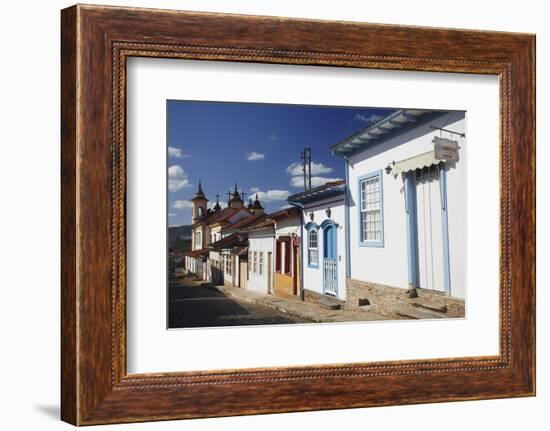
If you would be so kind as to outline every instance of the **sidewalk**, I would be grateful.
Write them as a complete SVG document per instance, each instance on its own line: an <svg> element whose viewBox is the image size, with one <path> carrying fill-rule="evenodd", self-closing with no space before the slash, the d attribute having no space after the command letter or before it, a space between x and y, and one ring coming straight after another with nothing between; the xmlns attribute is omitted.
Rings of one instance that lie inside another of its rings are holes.
<svg viewBox="0 0 550 431"><path fill-rule="evenodd" d="M389 320L388 318L370 311L360 311L334 310L326 309L317 304L307 302L303 302L298 299L287 299L263 294L249 290L236 287L222 286L216 286L208 284L203 284L204 287L214 289L230 297L240 300L270 307L279 311L317 323L363 321Z"/></svg>

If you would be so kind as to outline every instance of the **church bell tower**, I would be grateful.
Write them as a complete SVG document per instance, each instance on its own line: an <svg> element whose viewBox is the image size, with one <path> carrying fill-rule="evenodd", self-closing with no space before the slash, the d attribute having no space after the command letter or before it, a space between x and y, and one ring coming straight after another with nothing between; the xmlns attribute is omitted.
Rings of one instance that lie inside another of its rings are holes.
<svg viewBox="0 0 550 431"><path fill-rule="evenodd" d="M199 182L198 189L194 196L191 200L192 204L192 223L194 224L199 221L205 218L207 213L207 206L208 200L204 194L202 188L200 179Z"/></svg>

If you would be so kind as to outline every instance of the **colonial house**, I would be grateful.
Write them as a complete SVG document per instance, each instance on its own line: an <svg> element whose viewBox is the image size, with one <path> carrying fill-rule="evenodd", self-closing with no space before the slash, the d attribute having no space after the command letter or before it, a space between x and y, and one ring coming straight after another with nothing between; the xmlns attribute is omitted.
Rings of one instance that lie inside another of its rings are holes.
<svg viewBox="0 0 550 431"><path fill-rule="evenodd" d="M241 256L246 253L248 242L248 235L236 232L228 236L226 236L215 242L208 245L211 253L216 253L220 256L221 268L212 266L211 271L211 277L210 282L217 285L240 286L240 275L239 273Z"/></svg>
<svg viewBox="0 0 550 431"><path fill-rule="evenodd" d="M300 293L301 289L300 273L301 269L300 260L300 239L302 235L301 228L301 211L295 207L290 207L270 214L269 219L274 221L275 249L275 257L274 280L273 293L278 296L287 297L289 296L294 297Z"/></svg>
<svg viewBox="0 0 550 431"><path fill-rule="evenodd" d="M248 235L248 275L247 288L261 293L268 294L273 293L273 281L274 263L273 258L275 247L275 235L274 231L275 225L274 219L267 218L241 231Z"/></svg>
<svg viewBox="0 0 550 431"><path fill-rule="evenodd" d="M248 206L251 212L250 216L243 219L233 224L226 225L222 232L224 236L207 246L210 250L209 254L210 258L211 276L207 279L214 284L218 285L223 284L229 286L233 286L246 288L248 279L248 234L242 230L260 222L266 218L259 200L256 198L255 202ZM219 262L219 267L214 264L216 257Z"/></svg>
<svg viewBox="0 0 550 431"><path fill-rule="evenodd" d="M338 281L338 296L345 286L347 302L354 305L369 303L375 307L400 306L416 295L438 304L452 316L464 316L465 280L466 213L465 209L466 165L464 138L465 134L465 112L410 110L400 110L338 143L332 147L332 154L345 161L347 186L343 203L336 212L333 202L331 218L339 217L343 207L345 244L337 240L337 263L345 267L346 285ZM316 260L313 246L324 247L321 258L328 256L322 241L325 237L322 219L317 219L319 211L310 211L313 202L305 202L306 196L292 199L304 205L305 219L309 211L313 215L304 228L309 241L308 250L304 250L308 271L323 263ZM309 276L304 275L304 286L307 290ZM335 220L334 224L339 234L341 224ZM315 242L315 231L322 232Z"/></svg>
<svg viewBox="0 0 550 431"><path fill-rule="evenodd" d="M345 302L346 296L346 238L345 234L346 226L345 195L346 189L345 180L332 182L288 197L289 203L300 209L302 246L301 253L303 280L303 298L307 301L316 302L326 297Z"/></svg>

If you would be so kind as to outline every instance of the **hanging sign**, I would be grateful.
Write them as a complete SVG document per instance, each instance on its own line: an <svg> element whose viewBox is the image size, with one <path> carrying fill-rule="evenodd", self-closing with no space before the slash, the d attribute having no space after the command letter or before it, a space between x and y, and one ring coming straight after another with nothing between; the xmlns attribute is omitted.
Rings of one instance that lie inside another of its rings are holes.
<svg viewBox="0 0 550 431"><path fill-rule="evenodd" d="M437 160L454 161L458 161L458 150L459 146L457 141L451 140L446 138L434 137L433 141L435 157Z"/></svg>

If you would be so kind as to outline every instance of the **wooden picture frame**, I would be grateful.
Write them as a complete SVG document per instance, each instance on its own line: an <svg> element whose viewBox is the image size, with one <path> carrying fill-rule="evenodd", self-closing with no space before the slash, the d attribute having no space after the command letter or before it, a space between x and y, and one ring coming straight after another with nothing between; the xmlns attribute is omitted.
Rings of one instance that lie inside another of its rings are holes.
<svg viewBox="0 0 550 431"><path fill-rule="evenodd" d="M535 35L278 18L79 5L62 10L61 42L62 172L62 235L61 416L64 421L78 425L330 409L526 396L535 395ZM130 56L334 66L381 69L489 74L500 77L500 355L494 356L274 368L130 375L126 374L125 271L125 63Z"/></svg>

